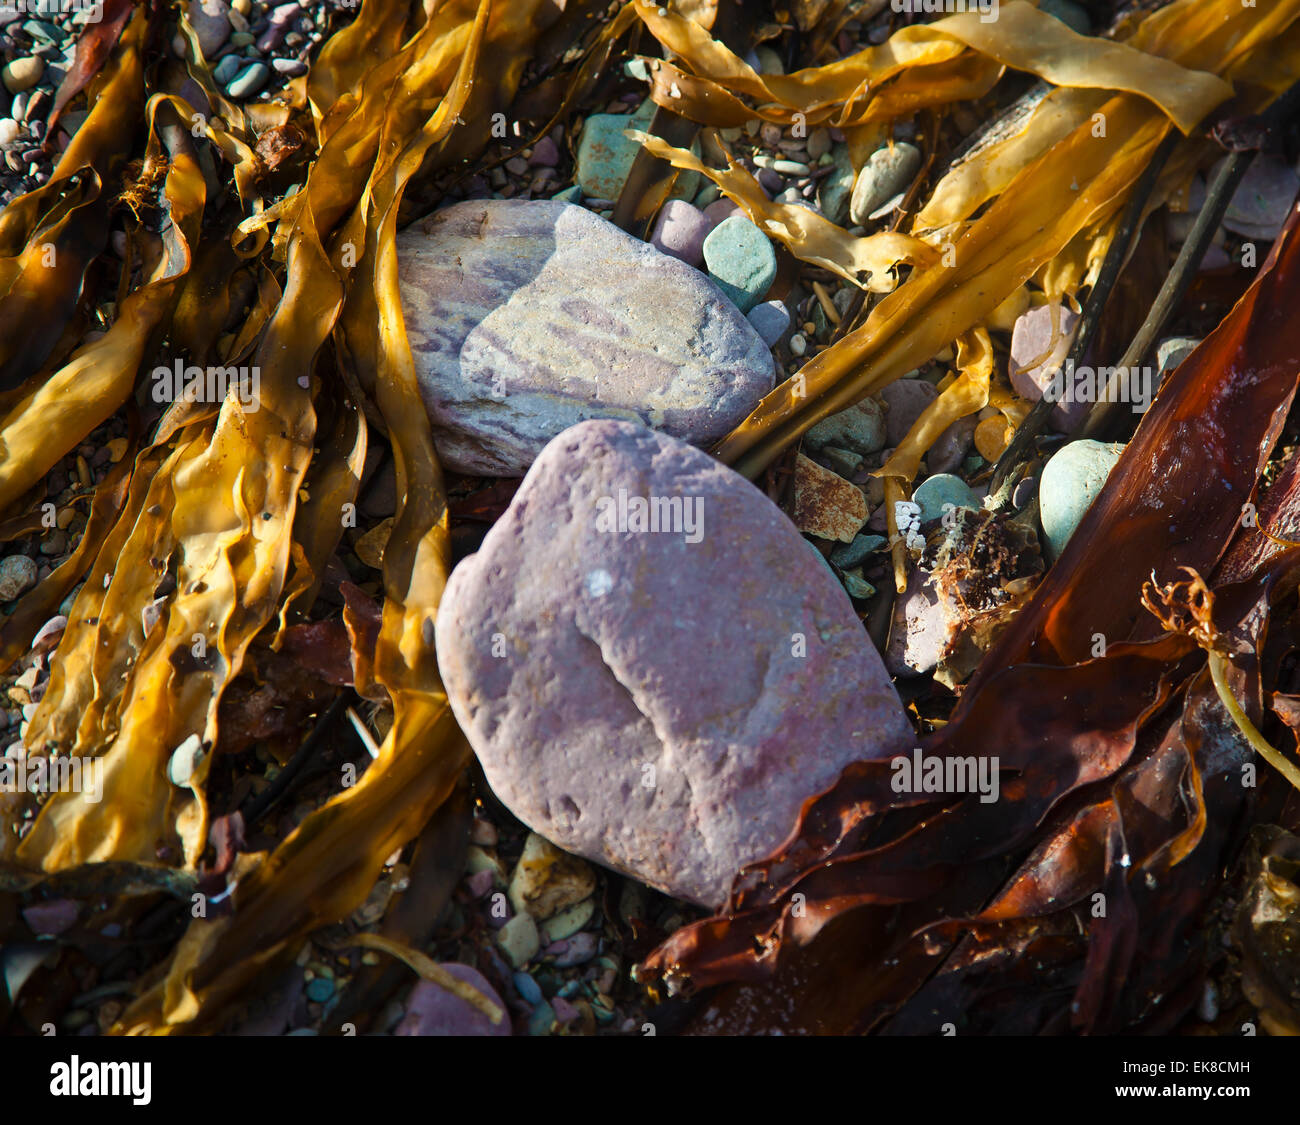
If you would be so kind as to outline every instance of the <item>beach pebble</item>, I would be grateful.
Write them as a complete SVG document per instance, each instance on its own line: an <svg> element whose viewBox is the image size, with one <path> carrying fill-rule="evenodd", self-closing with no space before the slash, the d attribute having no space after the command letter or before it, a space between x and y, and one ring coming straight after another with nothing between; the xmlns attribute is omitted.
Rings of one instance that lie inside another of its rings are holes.
<svg viewBox="0 0 1300 1125"><path fill-rule="evenodd" d="M1158 377L1162 379L1177 368L1201 343L1199 339L1191 337L1168 337L1160 342L1157 352Z"/></svg>
<svg viewBox="0 0 1300 1125"><path fill-rule="evenodd" d="M897 596L885 656L886 667L892 675L904 677L930 673L961 633L961 618L958 605L939 588L932 574L921 567L915 567L910 573L905 591Z"/></svg>
<svg viewBox="0 0 1300 1125"><path fill-rule="evenodd" d="M556 968L568 968L586 964L598 953L598 936L592 933L578 933L566 941L564 951L557 954L555 960Z"/></svg>
<svg viewBox="0 0 1300 1125"><path fill-rule="evenodd" d="M227 54L221 58L213 69L213 79L220 86L225 87L239 74L246 60L236 54Z"/></svg>
<svg viewBox="0 0 1300 1125"><path fill-rule="evenodd" d="M869 512L865 496L858 487L799 453L795 467L793 519L796 527L805 533L850 544L866 522Z"/></svg>
<svg viewBox="0 0 1300 1125"><path fill-rule="evenodd" d="M548 135L541 138L533 148L532 154L528 159L529 165L537 167L549 167L554 168L559 164L560 152L557 143Z"/></svg>
<svg viewBox="0 0 1300 1125"><path fill-rule="evenodd" d="M17 93L30 89L40 80L45 70L45 62L37 56L19 56L4 66L0 73L0 78L10 93Z"/></svg>
<svg viewBox="0 0 1300 1125"><path fill-rule="evenodd" d="M1040 518L1046 541L1046 554L1053 560L1060 556L1070 538L1093 502L1102 491L1109 473L1119 459L1124 447L1120 444L1112 444L1086 439L1068 443L1054 454L1044 468L1039 488Z"/></svg>
<svg viewBox="0 0 1300 1125"><path fill-rule="evenodd" d="M1027 476L1020 480L1015 486L1012 493L1012 507L1018 511L1023 510L1034 498L1037 494L1038 486L1038 478L1034 476Z"/></svg>
<svg viewBox="0 0 1300 1125"><path fill-rule="evenodd" d="M960 478L949 474L939 473L931 476L916 488L911 500L921 508L920 516L923 523L943 516L948 505L978 511L983 506L980 497Z"/></svg>
<svg viewBox="0 0 1300 1125"><path fill-rule="evenodd" d="M259 61L254 61L239 71L234 79L229 82L227 89L229 96L236 99L246 99L252 97L262 90L268 80L270 72L266 64Z"/></svg>
<svg viewBox="0 0 1300 1125"><path fill-rule="evenodd" d="M650 240L651 244L659 250L693 266L698 266L703 259L703 247L713 225L703 212L683 200L669 200L661 209Z"/></svg>
<svg viewBox="0 0 1300 1125"><path fill-rule="evenodd" d="M50 899L25 907L22 911L22 917L34 935L53 937L64 933L76 923L79 911L78 903L71 899Z"/></svg>
<svg viewBox="0 0 1300 1125"><path fill-rule="evenodd" d="M848 450L863 456L877 452L886 446L886 422L881 408L874 400L867 398L818 422L804 434L805 448L816 451L828 445Z"/></svg>
<svg viewBox="0 0 1300 1125"><path fill-rule="evenodd" d="M535 956L540 951L540 936L535 922L531 916L526 913L517 913L497 932L496 940L499 948L511 965L516 969L520 968Z"/></svg>
<svg viewBox="0 0 1300 1125"><path fill-rule="evenodd" d="M871 214L889 200L907 188L921 166L922 158L920 150L908 142L897 142L882 147L871 154L857 175L851 197L850 216L853 223L861 225L869 221Z"/></svg>
<svg viewBox="0 0 1300 1125"><path fill-rule="evenodd" d="M405 1013L392 1034L399 1036L510 1036L512 1031L505 1004L489 982L480 972L469 965L443 962L440 967L461 981L470 985L498 1007L502 1014L501 1022L494 1024L487 1014L460 997L431 981L420 980L412 990L407 1001Z"/></svg>
<svg viewBox="0 0 1300 1125"><path fill-rule="evenodd" d="M669 894L711 907L721 905L740 866L766 854L789 834L803 800L827 786L850 760L887 755L911 738L909 725L883 667L842 588L781 511L758 489L709 455L672 438L629 423L590 420L560 435L543 452L479 549L453 570L436 619L437 656L451 704L496 795L532 830L564 849L633 876ZM682 499L676 521L665 502ZM646 516L654 500L660 531Z"/></svg>
<svg viewBox="0 0 1300 1125"><path fill-rule="evenodd" d="M747 217L736 215L723 221L710 232L703 242L703 258L711 279L744 314L760 302L776 277L777 263L775 252L768 237Z"/></svg>
<svg viewBox="0 0 1300 1125"><path fill-rule="evenodd" d="M567 939L582 930L590 921L595 913L595 899L590 897L557 913L541 924L542 935L549 944Z"/></svg>
<svg viewBox="0 0 1300 1125"><path fill-rule="evenodd" d="M976 415L969 415L953 422L939 436L926 454L926 461L929 471L933 473L950 473L959 467L971 449L978 420Z"/></svg>
<svg viewBox="0 0 1300 1125"><path fill-rule="evenodd" d="M761 302L748 312L747 319L769 347L775 347L789 330L791 322L790 314L784 303L777 300Z"/></svg>
<svg viewBox="0 0 1300 1125"><path fill-rule="evenodd" d="M535 833L530 833L511 879L508 892L511 904L517 912L526 912L539 920L544 920L592 895L595 889L595 874L586 862L563 851Z"/></svg>
<svg viewBox="0 0 1300 1125"><path fill-rule="evenodd" d="M1091 19L1086 9L1071 0L1041 0L1039 10L1058 19L1080 35L1089 35L1091 31Z"/></svg>
<svg viewBox="0 0 1300 1125"><path fill-rule="evenodd" d="M38 577L37 564L26 555L16 554L0 559L0 602L12 601L36 585Z"/></svg>
<svg viewBox="0 0 1300 1125"><path fill-rule="evenodd" d="M821 180L816 196L818 208L824 217L838 226L844 226L849 216L850 202L855 183L855 173L847 146L842 144L836 146L832 151L834 170Z"/></svg>
<svg viewBox="0 0 1300 1125"><path fill-rule="evenodd" d="M628 130L645 131L654 115L655 104L647 98L633 115L595 114L587 118L578 141L576 156L576 181L588 198L617 200L641 147L639 142L625 134ZM677 179L672 194L673 198L692 199L699 188L699 173L683 172ZM697 142L692 145L692 151L699 156L699 146Z"/></svg>
<svg viewBox="0 0 1300 1125"><path fill-rule="evenodd" d="M457 472L495 476L520 476L548 441L569 426L593 416L636 420L696 444L711 444L740 423L774 384L772 353L757 332L700 272L636 239L583 208L547 201L479 201L455 204L398 235L399 280L417 375L443 463Z"/></svg>
<svg viewBox="0 0 1300 1125"><path fill-rule="evenodd" d="M1068 357L1079 319L1079 315L1067 306L1044 304L1030 309L1017 319L1012 334L1008 372L1012 386L1017 393L1032 402L1040 400L1047 389L1055 383L1058 390L1067 387L1063 372L1058 381L1058 373ZM1083 421L1089 409L1088 402L1058 402L1049 417L1054 428L1063 433L1070 433Z"/></svg>
<svg viewBox="0 0 1300 1125"><path fill-rule="evenodd" d="M886 409L885 418L886 444L891 447L899 445L924 411L939 395L938 389L929 381L912 378L901 378L885 386L879 393L879 397Z"/></svg>
<svg viewBox="0 0 1300 1125"><path fill-rule="evenodd" d="M711 225L711 229L733 215L744 215L743 210L731 200L724 197L716 200L704 207L703 212Z"/></svg>
<svg viewBox="0 0 1300 1125"><path fill-rule="evenodd" d="M188 0L186 14L194 30L205 59L211 60L215 54L226 41L232 32L232 26L228 17L230 9L226 0Z"/></svg>
<svg viewBox="0 0 1300 1125"><path fill-rule="evenodd" d="M851 568L861 566L870 555L881 550L887 546L888 540L880 535L862 533L856 536L851 543L838 546L831 552L830 561L841 568Z"/></svg>
<svg viewBox="0 0 1300 1125"><path fill-rule="evenodd" d="M1246 238L1270 241L1276 239L1286 221L1300 191L1300 176L1292 165L1275 154L1260 153L1251 163L1236 190L1223 219L1224 227Z"/></svg>

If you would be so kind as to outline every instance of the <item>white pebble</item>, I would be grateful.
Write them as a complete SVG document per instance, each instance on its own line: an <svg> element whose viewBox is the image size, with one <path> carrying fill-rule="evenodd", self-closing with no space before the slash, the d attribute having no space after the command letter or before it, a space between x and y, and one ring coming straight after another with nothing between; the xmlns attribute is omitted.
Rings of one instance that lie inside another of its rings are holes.
<svg viewBox="0 0 1300 1125"><path fill-rule="evenodd" d="M20 126L15 121L10 118L0 118L0 146L8 145L14 142L17 138L20 131Z"/></svg>
<svg viewBox="0 0 1300 1125"><path fill-rule="evenodd" d="M806 339L802 334L796 333L790 338L789 347L792 354L796 356L803 356L806 351Z"/></svg>

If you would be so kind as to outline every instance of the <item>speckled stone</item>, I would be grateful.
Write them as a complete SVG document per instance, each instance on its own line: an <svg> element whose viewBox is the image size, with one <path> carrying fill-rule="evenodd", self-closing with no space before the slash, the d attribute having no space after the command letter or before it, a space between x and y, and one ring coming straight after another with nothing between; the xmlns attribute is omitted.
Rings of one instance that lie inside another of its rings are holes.
<svg viewBox="0 0 1300 1125"><path fill-rule="evenodd" d="M36 584L38 575L38 567L32 559L25 555L15 554L0 560L0 602L8 602L18 597Z"/></svg>
<svg viewBox="0 0 1300 1125"><path fill-rule="evenodd" d="M628 130L645 131L654 115L655 104L647 98L633 115L597 114L588 117L579 138L576 156L576 179L584 194L590 198L617 200L641 147L639 142L625 135ZM671 198L692 199L699 188L699 173L685 171L678 177ZM694 153L699 155L699 147L697 142L691 146Z"/></svg>
<svg viewBox="0 0 1300 1125"><path fill-rule="evenodd" d="M827 417L810 428L804 435L805 446L814 451L830 446L849 450L863 456L877 452L886 446L886 426L883 412L873 399L869 398Z"/></svg>
<svg viewBox="0 0 1300 1125"><path fill-rule="evenodd" d="M762 300L776 277L777 263L775 252L768 237L747 217L735 215L726 219L709 233L703 244L703 256L710 277L741 311L747 313Z"/></svg>
<svg viewBox="0 0 1300 1125"><path fill-rule="evenodd" d="M699 445L715 442L745 418L773 385L774 367L770 349L749 323L700 272L638 240L581 207L546 201L476 201L455 204L398 236L399 277L408 332L439 455L447 466L459 472L496 476L520 476L550 438L583 419L605 417L637 421Z"/></svg>
<svg viewBox="0 0 1300 1125"><path fill-rule="evenodd" d="M498 797L527 825L563 849L620 870L677 897L714 907L722 903L740 866L766 855L790 833L803 800L827 787L850 760L890 755L911 740L910 728L883 666L834 575L762 492L712 457L682 442L627 423L593 420L561 434L543 452L478 551L452 573L436 622L437 654L453 709ZM697 535L685 518L666 532L610 523L619 490L627 497L695 502Z"/></svg>

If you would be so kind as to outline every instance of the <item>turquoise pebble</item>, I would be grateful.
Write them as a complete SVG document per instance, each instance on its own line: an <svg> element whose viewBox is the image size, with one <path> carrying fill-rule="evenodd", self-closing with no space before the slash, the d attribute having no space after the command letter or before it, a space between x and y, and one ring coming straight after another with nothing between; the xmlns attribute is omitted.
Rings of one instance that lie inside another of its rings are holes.
<svg viewBox="0 0 1300 1125"><path fill-rule="evenodd" d="M317 1003L324 1003L331 999L335 991L335 985L333 981L323 977L316 977L308 983L305 990L308 999Z"/></svg>
<svg viewBox="0 0 1300 1125"><path fill-rule="evenodd" d="M576 180L583 193L589 198L617 200L641 147L639 142L625 135L628 130L646 130L657 107L647 98L633 115L595 114L587 119L579 139L576 157ZM699 173L690 172L679 176L672 198L691 199L699 186ZM691 150L699 155L699 146L697 141Z"/></svg>
<svg viewBox="0 0 1300 1125"><path fill-rule="evenodd" d="M703 249L705 263L710 277L742 313L747 313L760 302L775 279L777 271L776 255L769 240L757 226L745 216L733 215L717 226L705 240Z"/></svg>
<svg viewBox="0 0 1300 1125"><path fill-rule="evenodd" d="M268 67L260 61L255 61L241 70L238 74L229 84L227 91L230 97L238 99L245 99L254 96L266 85L270 72Z"/></svg>
<svg viewBox="0 0 1300 1125"><path fill-rule="evenodd" d="M1039 10L1045 14L1050 15L1064 23L1080 35L1089 35L1091 31L1091 18L1084 8L1070 0L1042 0Z"/></svg>
<svg viewBox="0 0 1300 1125"><path fill-rule="evenodd" d="M243 61L241 57L230 53L221 59L213 70L213 77L217 84L224 87L227 83L231 82L240 71Z"/></svg>
<svg viewBox="0 0 1300 1125"><path fill-rule="evenodd" d="M1110 471L1117 462L1124 447L1119 444L1111 444L1086 439L1070 442L1055 453L1044 468L1039 487L1040 517L1046 540L1048 557L1054 561L1059 556L1093 502L1103 489Z"/></svg>
<svg viewBox="0 0 1300 1125"><path fill-rule="evenodd" d="M541 988L530 974L522 972L516 972L512 978L516 988L522 998L529 1004L534 1007L542 1003L544 998Z"/></svg>
<svg viewBox="0 0 1300 1125"><path fill-rule="evenodd" d="M979 511L982 506L980 499L960 478L951 474L935 474L922 483L914 492L912 499L921 509L921 523L940 518L945 514L945 505Z"/></svg>
<svg viewBox="0 0 1300 1125"><path fill-rule="evenodd" d="M851 543L838 545L831 553L829 561L842 568L851 568L861 565L869 555L880 550L887 545L887 538L873 534L858 534Z"/></svg>

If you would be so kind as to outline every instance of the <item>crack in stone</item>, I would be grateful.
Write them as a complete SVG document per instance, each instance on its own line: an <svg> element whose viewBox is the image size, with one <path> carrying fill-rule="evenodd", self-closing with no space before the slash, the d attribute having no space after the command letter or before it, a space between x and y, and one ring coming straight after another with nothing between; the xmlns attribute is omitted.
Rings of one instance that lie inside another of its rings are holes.
<svg viewBox="0 0 1300 1125"><path fill-rule="evenodd" d="M659 744L661 754L655 768L660 771L666 768L672 757L669 742L661 732L650 714L642 707L632 686L624 681L607 657L603 644L583 628L575 618L574 627L577 633L594 646L611 679L624 691L636 711L645 721ZM685 788L691 824L695 832L704 842L707 852L711 857L715 854L711 840L700 822L700 811L695 798L694 788L688 771L683 768L675 770L675 775L681 778Z"/></svg>

